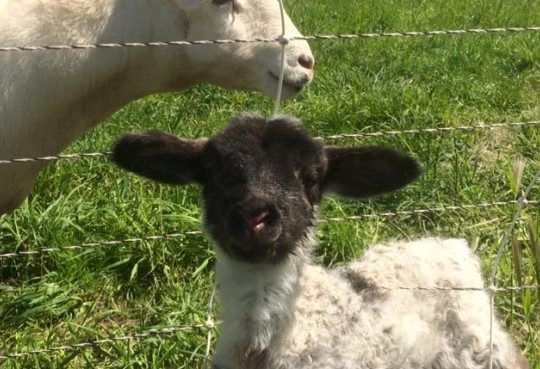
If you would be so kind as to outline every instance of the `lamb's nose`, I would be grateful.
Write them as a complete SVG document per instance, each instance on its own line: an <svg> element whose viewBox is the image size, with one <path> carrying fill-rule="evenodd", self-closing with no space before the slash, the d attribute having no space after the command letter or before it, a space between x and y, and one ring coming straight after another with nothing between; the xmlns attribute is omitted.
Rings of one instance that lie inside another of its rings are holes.
<svg viewBox="0 0 540 369"><path fill-rule="evenodd" d="M298 61L300 65L306 69L311 70L315 67L314 66L315 62L313 57L309 55L305 54L303 54L299 57Z"/></svg>

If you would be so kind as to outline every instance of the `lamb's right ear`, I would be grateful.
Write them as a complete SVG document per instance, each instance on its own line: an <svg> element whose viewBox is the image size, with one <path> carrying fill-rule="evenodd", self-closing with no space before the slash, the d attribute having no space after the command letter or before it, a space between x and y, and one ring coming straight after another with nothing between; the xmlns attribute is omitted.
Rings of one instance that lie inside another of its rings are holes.
<svg viewBox="0 0 540 369"><path fill-rule="evenodd" d="M181 139L176 136L156 131L150 131L145 133L125 135L118 140L113 150L112 160L122 168L140 175L160 182L172 184L185 184L202 181L201 167L199 163L199 157L206 143L206 139L198 140Z"/></svg>

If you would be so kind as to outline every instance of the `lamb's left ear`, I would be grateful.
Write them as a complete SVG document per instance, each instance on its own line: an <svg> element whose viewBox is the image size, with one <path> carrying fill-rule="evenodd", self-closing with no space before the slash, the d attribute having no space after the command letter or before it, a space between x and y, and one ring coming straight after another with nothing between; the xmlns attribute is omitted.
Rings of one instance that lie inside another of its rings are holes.
<svg viewBox="0 0 540 369"><path fill-rule="evenodd" d="M172 184L185 184L202 181L203 175L199 159L200 155L206 144L207 139L196 140L182 139L172 135L156 131L150 131L145 133L125 135L118 140L113 150L112 158L114 162L124 169L160 182Z"/></svg>
<svg viewBox="0 0 540 369"><path fill-rule="evenodd" d="M328 171L323 186L323 190L333 192L344 197L361 198L387 193L403 187L414 180L421 174L422 170L418 162L406 154L385 148L375 147L341 148L326 148L328 160Z"/></svg>

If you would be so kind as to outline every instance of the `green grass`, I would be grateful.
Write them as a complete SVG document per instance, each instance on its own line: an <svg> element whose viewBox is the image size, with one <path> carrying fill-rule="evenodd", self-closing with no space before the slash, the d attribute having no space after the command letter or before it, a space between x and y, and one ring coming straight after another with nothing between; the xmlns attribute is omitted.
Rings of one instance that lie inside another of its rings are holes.
<svg viewBox="0 0 540 369"><path fill-rule="evenodd" d="M540 119L540 34L404 38L311 43L318 61L316 81L300 98L283 104L284 112L300 117L314 134L323 135L384 130L450 126L483 122L498 122ZM174 241L142 243L12 260L0 261L0 353L24 351L141 331L149 328L204 323L213 277L213 254L209 241L204 236L188 236ZM30 200L14 213L0 218L0 252L181 232L200 228L199 189L161 186L123 173L102 158L57 162L44 171ZM516 199L539 166L540 128L528 127L483 132L400 136L338 141L337 145L382 144L414 153L425 166L423 179L397 194L364 203L331 199L325 201L323 215L328 217ZM521 0L350 1L290 0L285 5L304 34L540 25L540 2ZM361 256L368 244L399 238L413 238L427 234L466 237L489 272L493 257L515 211L515 206L326 224L320 228L319 261L330 266ZM225 126L230 118L242 110L270 113L274 104L256 93L227 92L214 87L202 86L182 93L153 96L133 103L70 147L71 152L108 150L119 133L153 127L189 137L209 135ZM41 356L1 363L0 368L202 368L206 336L201 329L166 337ZM540 215L537 207L528 207L513 236L513 246L504 255L497 281L500 286L540 283ZM540 292L530 291L497 295L498 314L534 367L540 369ZM525 164L522 177L513 168L517 161ZM531 198L540 199L540 186L535 187Z"/></svg>

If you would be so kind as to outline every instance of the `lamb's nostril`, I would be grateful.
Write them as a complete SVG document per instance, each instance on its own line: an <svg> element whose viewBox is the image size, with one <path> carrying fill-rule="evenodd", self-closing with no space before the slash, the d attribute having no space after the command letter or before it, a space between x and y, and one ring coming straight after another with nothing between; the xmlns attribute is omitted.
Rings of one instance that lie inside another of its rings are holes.
<svg viewBox="0 0 540 369"><path fill-rule="evenodd" d="M309 70L312 70L314 67L315 62L313 57L309 55L303 54L299 57L298 61L301 66Z"/></svg>
<svg viewBox="0 0 540 369"><path fill-rule="evenodd" d="M253 233L257 233L263 230L271 220L270 212L268 211L264 211L257 215L251 218L250 223L251 232Z"/></svg>

